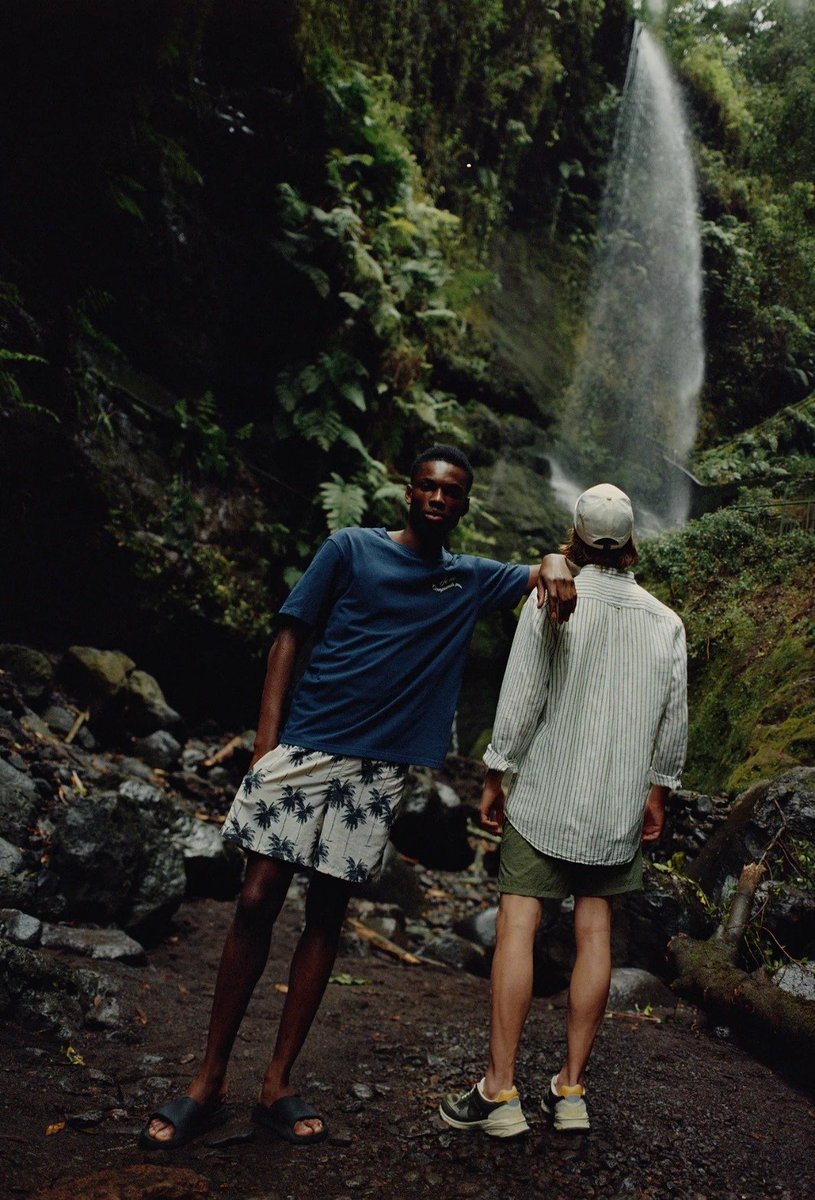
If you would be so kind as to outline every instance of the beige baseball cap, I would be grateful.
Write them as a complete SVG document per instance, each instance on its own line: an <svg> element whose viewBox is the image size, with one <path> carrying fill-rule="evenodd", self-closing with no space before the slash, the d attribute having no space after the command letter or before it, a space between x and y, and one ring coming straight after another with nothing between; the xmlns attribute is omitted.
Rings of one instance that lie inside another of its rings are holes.
<svg viewBox="0 0 815 1200"><path fill-rule="evenodd" d="M591 547L616 549L625 545L633 535L633 511L629 497L613 484L601 483L586 490L578 497L574 512L574 528L581 540Z"/></svg>

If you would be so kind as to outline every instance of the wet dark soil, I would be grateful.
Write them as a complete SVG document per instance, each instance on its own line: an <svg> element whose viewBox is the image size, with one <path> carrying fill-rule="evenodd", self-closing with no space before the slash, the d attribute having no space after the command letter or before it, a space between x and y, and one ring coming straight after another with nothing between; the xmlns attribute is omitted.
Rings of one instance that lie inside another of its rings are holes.
<svg viewBox="0 0 815 1200"><path fill-rule="evenodd" d="M729 1041L715 1036L695 1010L612 1016L604 1022L589 1071L591 1134L568 1138L547 1128L539 1101L562 1050L563 1011L545 999L534 1000L519 1065L519 1083L532 1134L523 1139L504 1143L477 1133L456 1133L442 1124L435 1111L444 1091L463 1088L483 1073L488 1032L488 982L449 968L407 965L377 954L340 957L335 973L365 982L332 983L294 1080L327 1118L332 1137L310 1148L291 1147L248 1121L283 1000L281 992L301 915L295 899L280 919L269 964L237 1041L229 1086L235 1116L227 1126L177 1152L144 1153L135 1143L147 1111L182 1091L201 1050L215 970L233 905L214 901L188 901L178 915L175 935L150 952L147 966L115 968L128 1016L117 1033L84 1031L71 1047L8 1023L0 1025L3 1083L0 1099L0 1192L7 1198L23 1197L100 1171L129 1172L143 1163L167 1170L165 1190L138 1190L138 1196L185 1196L177 1168L187 1168L208 1183L211 1196L232 1200L428 1198L603 1200L740 1200L764 1197L804 1200L815 1195L815 1103ZM76 1200L90 1192L76 1186Z"/></svg>

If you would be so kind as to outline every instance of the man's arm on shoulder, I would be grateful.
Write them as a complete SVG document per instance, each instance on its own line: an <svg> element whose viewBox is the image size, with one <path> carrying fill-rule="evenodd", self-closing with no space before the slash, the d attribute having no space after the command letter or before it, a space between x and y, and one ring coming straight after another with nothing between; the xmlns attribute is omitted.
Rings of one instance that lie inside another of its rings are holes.
<svg viewBox="0 0 815 1200"><path fill-rule="evenodd" d="M561 554L551 553L544 556L540 564L536 566L530 566L527 594L536 589L538 609L544 606L548 597L552 614L559 623L567 622L575 609L577 601L577 595L574 583L574 577L578 572L578 568Z"/></svg>
<svg viewBox="0 0 815 1200"><path fill-rule="evenodd" d="M288 617L283 624L269 652L251 766L261 757L278 745L282 719L283 706L291 681L298 652L310 633L309 625Z"/></svg>

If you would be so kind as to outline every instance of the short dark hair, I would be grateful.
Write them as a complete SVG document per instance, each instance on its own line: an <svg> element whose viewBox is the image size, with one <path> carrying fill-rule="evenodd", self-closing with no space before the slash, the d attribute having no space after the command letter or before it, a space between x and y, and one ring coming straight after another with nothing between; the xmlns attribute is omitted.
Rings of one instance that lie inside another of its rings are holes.
<svg viewBox="0 0 815 1200"><path fill-rule="evenodd" d="M443 461L460 468L464 471L467 477L467 492L469 492L473 482L474 475L472 466L466 455L457 447L446 444L435 444L418 455L413 462L410 469L410 480L413 481L420 466L426 462L437 461Z"/></svg>
<svg viewBox="0 0 815 1200"><path fill-rule="evenodd" d="M560 552L579 568L589 564L621 570L627 569L639 563L639 553L632 536L623 546L616 548L590 546L582 540L572 526L567 542L560 547Z"/></svg>

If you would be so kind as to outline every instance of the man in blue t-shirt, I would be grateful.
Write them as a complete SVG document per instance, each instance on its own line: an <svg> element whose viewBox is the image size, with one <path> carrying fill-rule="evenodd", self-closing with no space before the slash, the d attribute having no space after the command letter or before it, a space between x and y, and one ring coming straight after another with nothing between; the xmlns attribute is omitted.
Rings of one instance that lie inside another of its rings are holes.
<svg viewBox="0 0 815 1200"><path fill-rule="evenodd" d="M305 926L292 959L289 985L272 1058L252 1118L294 1144L318 1143L328 1135L324 1120L290 1086L289 1075L317 1012L334 963L345 910L353 884L377 877L409 765L444 765L468 647L476 621L484 612L515 605L536 587L540 605L548 595L552 610L567 621L575 605L574 582L562 555L547 555L539 567L520 566L449 552L446 539L468 509L473 473L466 456L453 446L436 445L415 459L406 493L409 520L402 530L344 529L328 538L280 611L281 629L269 655L253 759L224 826L224 836L248 851L246 874L217 978L205 1058L186 1095L153 1112L139 1139L145 1148L176 1148L223 1120L226 1071L232 1046L254 987L266 965L272 929L296 869L313 868L306 901ZM307 669L295 689L285 725L283 709L299 648L316 629L317 636Z"/></svg>

